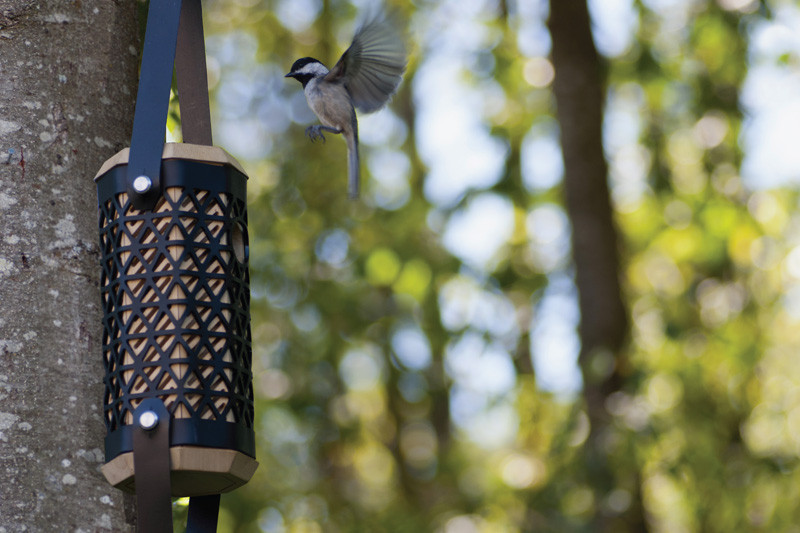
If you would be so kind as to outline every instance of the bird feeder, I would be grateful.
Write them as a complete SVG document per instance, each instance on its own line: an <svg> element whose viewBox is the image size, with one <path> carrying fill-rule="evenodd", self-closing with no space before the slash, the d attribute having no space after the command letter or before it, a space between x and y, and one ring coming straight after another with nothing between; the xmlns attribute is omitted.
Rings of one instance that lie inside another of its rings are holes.
<svg viewBox="0 0 800 533"><path fill-rule="evenodd" d="M97 184L100 214L101 288L103 311L103 354L105 369L104 417L107 429L105 474L111 483L121 488L134 489L132 454L136 412L144 398L160 398L171 416L172 494L180 497L229 491L249 480L254 452L252 378L250 370L249 291L246 238L246 177L238 163L220 148L185 144L168 144L164 147L161 180L165 192L152 210L137 210L125 187L129 153L127 148L107 161L98 173Z"/></svg>
<svg viewBox="0 0 800 533"><path fill-rule="evenodd" d="M137 494L139 531L172 531L170 497L191 496L189 524L205 522L204 531L215 531L219 495L247 483L257 467L254 442L246 192L247 176L238 162L219 147L212 147L200 0L162 0L150 3L131 145L104 162L95 179L98 197L102 303L104 383L103 414L106 427L104 475L113 486ZM177 71L184 143L163 143L173 66Z"/></svg>

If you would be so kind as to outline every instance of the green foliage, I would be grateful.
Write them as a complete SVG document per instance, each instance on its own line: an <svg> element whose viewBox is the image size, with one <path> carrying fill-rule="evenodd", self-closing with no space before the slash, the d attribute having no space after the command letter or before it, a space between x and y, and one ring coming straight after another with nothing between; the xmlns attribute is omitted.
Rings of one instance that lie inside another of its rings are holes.
<svg viewBox="0 0 800 533"><path fill-rule="evenodd" d="M205 3L216 139L248 168L254 364L259 470L249 485L223 498L222 532L586 531L599 515L611 531L640 531L632 518L639 504L652 531L796 531L800 441L800 373L791 360L800 339L795 298L800 271L795 193L786 190L751 192L740 181L742 111L737 97L747 71L748 26L763 15L720 8L726 2L680 2L663 14L637 2L638 33L626 52L606 60L609 107L628 109L638 133L607 150L617 220L623 243L623 287L633 321L625 354L598 354L583 370L587 377L619 364L626 383L604 400L608 418L599 449L588 449L590 425L583 399L543 391L531 366L531 347L543 299L559 278L569 275L567 240L548 241L531 214L545 205L562 215L560 185L532 186L526 179L524 147L553 124L552 66L546 57L528 57L519 49L523 31L535 31L505 2L480 7L476 16L458 15L485 31L482 50L452 57L462 82L481 96L477 120L507 148L499 181L469 188L452 203L438 203L425 194L432 163L424 157L418 114L424 103L419 72L434 49L449 46L445 23L453 13L433 2L395 3L410 25L411 54L407 76L375 141L361 146L366 173L364 200L346 200L346 148L335 135L325 144L311 144L302 132L311 119L297 85L280 79L295 58L314 54L329 64L345 49L358 10L344 0L313 2L244 0ZM447 226L488 190L511 203L513 226L490 260L475 267L444 244ZM513 365L513 383L490 392L470 390L452 354L467 342L483 357L493 349ZM605 486L589 486L597 461L609 463L619 477ZM499 419L512 428L511 437L486 444ZM399 189L391 191L377 173L400 172ZM478 411L472 426L460 411L466 405ZM321 8L305 22L301 11Z"/></svg>

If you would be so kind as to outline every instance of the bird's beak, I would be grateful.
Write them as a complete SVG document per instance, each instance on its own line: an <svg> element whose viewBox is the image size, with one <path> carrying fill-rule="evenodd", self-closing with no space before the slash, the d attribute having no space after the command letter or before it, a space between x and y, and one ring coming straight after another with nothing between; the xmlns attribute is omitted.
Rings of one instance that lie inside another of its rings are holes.
<svg viewBox="0 0 800 533"><path fill-rule="evenodd" d="M293 72L291 72L285 75L286 78L291 77L295 77L295 73Z"/></svg>

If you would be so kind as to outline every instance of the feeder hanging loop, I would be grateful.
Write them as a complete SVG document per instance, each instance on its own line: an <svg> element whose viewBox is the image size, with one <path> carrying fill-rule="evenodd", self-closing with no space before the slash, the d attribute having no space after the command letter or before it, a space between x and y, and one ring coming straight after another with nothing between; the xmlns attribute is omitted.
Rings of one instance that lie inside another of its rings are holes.
<svg viewBox="0 0 800 533"><path fill-rule="evenodd" d="M152 0L150 4L146 29L140 78L136 103L127 176L128 191L136 210L152 210L162 194L161 179L161 164L176 48L182 0ZM185 0L186 3L200 3L200 0Z"/></svg>

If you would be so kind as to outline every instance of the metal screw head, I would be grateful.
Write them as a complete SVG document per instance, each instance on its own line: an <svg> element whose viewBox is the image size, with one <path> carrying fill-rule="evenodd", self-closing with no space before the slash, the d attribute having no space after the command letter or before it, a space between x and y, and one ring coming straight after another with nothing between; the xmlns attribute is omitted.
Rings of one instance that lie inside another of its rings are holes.
<svg viewBox="0 0 800 533"><path fill-rule="evenodd" d="M133 183L133 187L136 192L141 193L145 193L151 188L152 184L152 179L145 175L140 175L134 179Z"/></svg>
<svg viewBox="0 0 800 533"><path fill-rule="evenodd" d="M158 425L159 421L158 415L153 411L149 410L144 412L140 415L138 420L139 424L143 429L148 430L152 430Z"/></svg>

